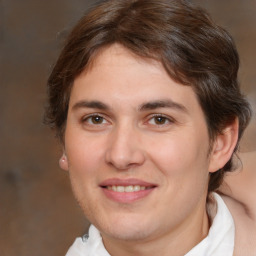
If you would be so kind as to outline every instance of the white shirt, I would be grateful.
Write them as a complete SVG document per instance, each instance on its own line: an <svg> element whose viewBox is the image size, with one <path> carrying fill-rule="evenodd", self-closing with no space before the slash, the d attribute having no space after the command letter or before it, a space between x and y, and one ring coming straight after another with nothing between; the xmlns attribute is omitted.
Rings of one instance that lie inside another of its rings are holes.
<svg viewBox="0 0 256 256"><path fill-rule="evenodd" d="M213 220L212 224L207 237L205 238L191 250L184 256L233 256L234 245L235 229L233 219L229 211L221 197L218 194L214 193L213 194L217 204L217 213ZM111 256L104 247L100 233L92 224L89 229L89 234L79 238L77 238L66 254L66 256Z"/></svg>

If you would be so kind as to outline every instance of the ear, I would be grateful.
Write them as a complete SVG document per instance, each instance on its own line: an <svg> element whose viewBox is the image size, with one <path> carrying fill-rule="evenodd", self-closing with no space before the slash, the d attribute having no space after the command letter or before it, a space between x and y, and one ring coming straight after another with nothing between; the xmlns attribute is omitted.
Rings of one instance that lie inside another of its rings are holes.
<svg viewBox="0 0 256 256"><path fill-rule="evenodd" d="M66 171L70 170L69 169L68 160L66 155L65 152L64 152L62 156L59 160L59 164L60 168Z"/></svg>
<svg viewBox="0 0 256 256"><path fill-rule="evenodd" d="M238 119L236 118L233 122L224 129L221 134L217 135L217 137L214 142L212 150L210 155L209 172L212 173L217 171L223 167L230 159L232 155L238 139L238 127L239 129Z"/></svg>

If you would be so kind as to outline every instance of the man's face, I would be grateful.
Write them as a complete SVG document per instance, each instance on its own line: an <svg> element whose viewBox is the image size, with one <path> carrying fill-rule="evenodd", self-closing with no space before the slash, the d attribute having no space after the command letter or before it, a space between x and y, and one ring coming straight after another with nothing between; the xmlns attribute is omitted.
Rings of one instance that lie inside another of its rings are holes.
<svg viewBox="0 0 256 256"><path fill-rule="evenodd" d="M138 240L150 240L171 232L174 234L186 229L190 224L197 225L206 214L205 209L208 181L208 175L211 161L208 156L209 140L206 124L202 110L191 87L178 84L170 78L160 63L152 60L146 60L135 56L124 48L118 45L113 45L99 54L94 61L92 67L75 79L70 98L65 137L65 150L73 191L87 218L101 231L103 238Z"/></svg>

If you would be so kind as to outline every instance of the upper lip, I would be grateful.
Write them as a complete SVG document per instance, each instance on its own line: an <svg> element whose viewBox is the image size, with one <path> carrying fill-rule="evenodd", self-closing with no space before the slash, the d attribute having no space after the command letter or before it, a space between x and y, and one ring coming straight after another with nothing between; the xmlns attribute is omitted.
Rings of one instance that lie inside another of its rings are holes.
<svg viewBox="0 0 256 256"><path fill-rule="evenodd" d="M100 183L100 185L101 187L114 186L114 185L121 186L137 185L141 186L150 187L155 187L158 185L148 182L139 179L133 178L124 179L116 178L109 178L111 179L107 179Z"/></svg>

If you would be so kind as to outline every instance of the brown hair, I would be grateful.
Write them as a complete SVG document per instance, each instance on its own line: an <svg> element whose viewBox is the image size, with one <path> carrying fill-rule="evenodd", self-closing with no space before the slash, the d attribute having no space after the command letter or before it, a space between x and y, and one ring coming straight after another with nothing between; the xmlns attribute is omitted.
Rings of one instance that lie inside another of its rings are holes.
<svg viewBox="0 0 256 256"><path fill-rule="evenodd" d="M176 0L111 0L104 1L88 12L78 23L71 32L48 80L49 103L46 113L46 121L56 129L58 137L63 141L71 88L74 80L88 65L98 51L105 47L114 43L120 44L139 56L147 58L154 58L162 63L172 79L182 84L192 86L205 115L211 142L230 123L238 117L239 123L239 140L250 119L251 113L249 105L241 93L237 79L237 74L239 66L239 60L237 50L231 37L227 32L212 21L206 11L193 5L187 1ZM211 174L209 184L209 191L216 190L221 183L225 172L232 170L232 158L220 171Z"/></svg>

